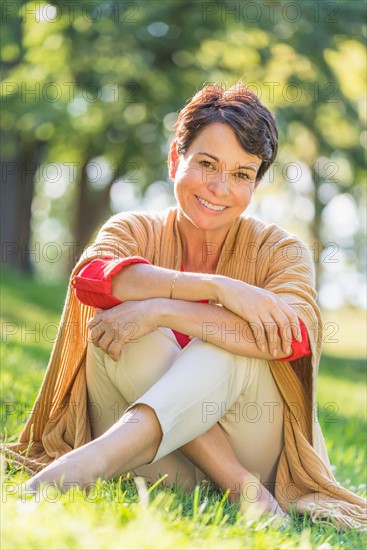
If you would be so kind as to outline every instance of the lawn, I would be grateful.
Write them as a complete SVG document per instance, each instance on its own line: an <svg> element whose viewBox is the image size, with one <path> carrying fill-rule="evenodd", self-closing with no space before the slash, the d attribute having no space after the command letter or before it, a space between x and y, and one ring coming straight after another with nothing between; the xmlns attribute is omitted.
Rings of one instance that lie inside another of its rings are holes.
<svg viewBox="0 0 367 550"><path fill-rule="evenodd" d="M291 525L284 528L242 513L237 505L230 505L224 496L209 483L203 484L190 494L183 494L177 489L169 489L140 487L139 492L132 481L115 480L101 483L88 495L79 491L72 491L64 495L48 494L47 501L21 500L17 494L17 483L25 478L25 473L19 472L12 477L3 472L4 480L2 500L2 549L34 549L193 548L237 548L292 549L366 548L366 536L352 532L341 534L331 527L311 524L307 518L292 517ZM349 311L327 313L326 318L334 327L327 326L324 355L320 367L317 395L320 421L325 437L331 461L338 481L362 496L366 495L366 385L363 345L355 343L365 341L366 327L365 314ZM18 275L3 273L1 318L2 334L1 360L2 388L1 418L3 439L15 441L32 405L43 377L64 298L66 285L44 285ZM336 325L338 330L338 342L331 336Z"/></svg>

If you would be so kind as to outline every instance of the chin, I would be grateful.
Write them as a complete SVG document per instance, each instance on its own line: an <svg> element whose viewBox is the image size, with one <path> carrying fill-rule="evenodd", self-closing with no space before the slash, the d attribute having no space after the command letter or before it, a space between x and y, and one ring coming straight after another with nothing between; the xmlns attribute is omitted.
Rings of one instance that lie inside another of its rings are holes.
<svg viewBox="0 0 367 550"><path fill-rule="evenodd" d="M222 228L228 225L228 220L227 222L216 220L193 219L190 219L191 223L196 227L201 230L206 231L217 230Z"/></svg>

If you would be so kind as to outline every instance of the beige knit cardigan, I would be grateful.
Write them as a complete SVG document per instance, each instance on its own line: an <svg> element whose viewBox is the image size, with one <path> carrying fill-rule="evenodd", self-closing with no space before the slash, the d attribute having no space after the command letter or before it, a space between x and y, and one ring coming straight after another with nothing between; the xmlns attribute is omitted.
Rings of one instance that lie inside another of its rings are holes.
<svg viewBox="0 0 367 550"><path fill-rule="evenodd" d="M366 526L366 503L362 498L340 486L332 474L323 436L316 417L315 398L315 384L320 355L322 326L318 308L315 301L314 270L309 250L298 238L287 233L276 225L266 225L257 219L241 217L232 226L222 247L217 273L269 290L283 297L296 311L307 327L312 350L312 357L290 362L269 361L270 369L284 399L284 429L285 445L281 455L276 478L276 497L283 509L295 508L299 513L308 512L314 520L334 523L341 528L362 528ZM57 337L43 382L32 411L17 443L5 446L6 456L16 464L22 464L31 473L38 471L57 458L91 440L91 434L87 408L86 377L85 373L87 336L86 322L94 315L94 309L79 302L69 287ZM129 213L115 215L101 229L94 244L87 249L76 266L72 276L76 274L84 264L94 258L108 256L123 258L139 254L153 264L175 270L180 270L182 254L181 242L177 225L177 210L173 208L161 213ZM208 253L217 245L209 242Z"/></svg>

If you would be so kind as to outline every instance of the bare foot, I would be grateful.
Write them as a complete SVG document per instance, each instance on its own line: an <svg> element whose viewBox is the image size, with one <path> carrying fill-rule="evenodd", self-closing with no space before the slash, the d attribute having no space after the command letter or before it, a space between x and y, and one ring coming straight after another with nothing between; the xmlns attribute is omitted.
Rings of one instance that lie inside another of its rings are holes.
<svg viewBox="0 0 367 550"><path fill-rule="evenodd" d="M236 484L236 490L230 493L229 498L230 503L240 501L241 507L244 511L251 508L255 511L255 508L259 515L266 513L282 517L287 515L282 509L275 498L258 479L258 478L248 473L245 480L240 484Z"/></svg>
<svg viewBox="0 0 367 550"><path fill-rule="evenodd" d="M96 463L95 456L90 452L93 450L86 446L70 452L56 460L20 486L21 497L33 494L43 498L47 495L50 488L55 488L64 493L68 491L71 487L77 486L83 488L87 485L95 481L98 477L94 464Z"/></svg>

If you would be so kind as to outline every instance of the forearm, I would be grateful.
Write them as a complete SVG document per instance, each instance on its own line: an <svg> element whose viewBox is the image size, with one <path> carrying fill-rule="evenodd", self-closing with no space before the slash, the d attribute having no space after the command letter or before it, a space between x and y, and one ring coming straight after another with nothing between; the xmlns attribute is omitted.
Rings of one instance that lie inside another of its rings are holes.
<svg viewBox="0 0 367 550"><path fill-rule="evenodd" d="M175 300L197 301L202 300L216 300L217 293L216 288L220 276L186 272L184 273L156 266L144 264L134 264L123 268L120 272L113 276L112 281L112 295L121 301L134 300L142 300L154 298L170 298L172 288Z"/></svg>
<svg viewBox="0 0 367 550"><path fill-rule="evenodd" d="M193 336L238 355L269 360L280 359L287 356L279 346L275 355L271 354L267 348L263 353L257 346L249 323L230 311L218 305L196 303L180 300L157 299L156 303L159 326L169 328Z"/></svg>

